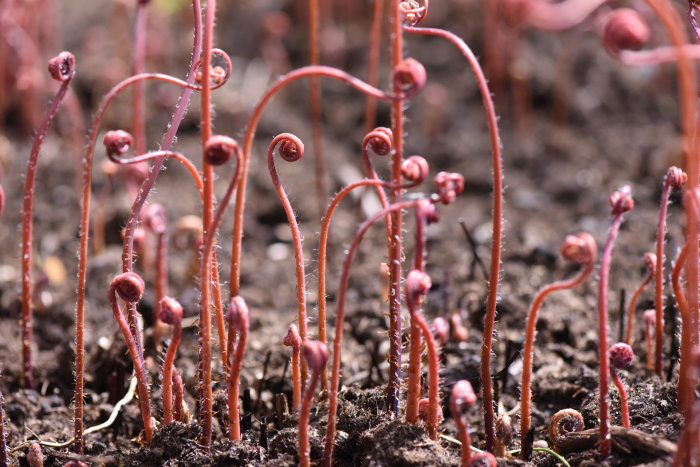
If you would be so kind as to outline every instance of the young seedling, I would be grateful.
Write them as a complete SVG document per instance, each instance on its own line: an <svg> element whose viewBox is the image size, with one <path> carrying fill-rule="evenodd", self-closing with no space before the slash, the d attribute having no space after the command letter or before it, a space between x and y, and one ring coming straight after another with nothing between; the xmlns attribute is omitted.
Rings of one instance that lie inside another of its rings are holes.
<svg viewBox="0 0 700 467"><path fill-rule="evenodd" d="M673 460L672 467L692 467L696 465L700 453L699 450L698 438L700 438L700 400L696 399L693 403L685 418L684 428L679 440L677 450ZM700 347L696 347L691 356L692 361L689 363L695 372L694 381L695 385L700 379Z"/></svg>
<svg viewBox="0 0 700 467"><path fill-rule="evenodd" d="M484 321L483 342L481 356L481 373L486 439L486 450L492 450L495 438L494 425L495 416L491 372L491 355L498 297L498 290L501 280L501 251L503 218L502 167L500 138L494 102L486 78L477 58L465 42L453 33L440 29L433 28L415 27L428 14L428 2L426 1L423 8L411 11L415 16L406 15L403 30L414 34L429 35L444 38L458 48L474 73L482 100L488 125L493 169L493 202L492 235L489 288ZM401 101L394 102L393 122L400 130L394 127L394 134L402 134L402 121L397 119L397 115L401 115ZM397 22L394 26L394 54L401 54L401 27Z"/></svg>
<svg viewBox="0 0 700 467"><path fill-rule="evenodd" d="M427 344L428 350L429 372L429 402L426 422L428 434L431 439L437 439L437 432L439 416L439 357L436 345L429 326L420 312L419 305L430 290L432 283L430 278L425 272L415 269L407 274L405 287L406 295L406 303L413 322L415 322L420 329ZM412 346L417 343L411 342Z"/></svg>
<svg viewBox="0 0 700 467"><path fill-rule="evenodd" d="M166 425L173 421L173 411L172 388L174 361L181 338L182 334L182 329L183 309L180 303L173 298L165 296L159 302L159 306L158 319L164 323L173 326L173 335L163 364L162 377L163 420Z"/></svg>
<svg viewBox="0 0 700 467"><path fill-rule="evenodd" d="M560 438L569 433L578 432L583 430L585 426L583 417L578 411L568 408L559 411L551 417L548 430L550 439L555 446Z"/></svg>
<svg viewBox="0 0 700 467"><path fill-rule="evenodd" d="M595 241L591 235L586 233L578 233L580 234L567 236L560 249L560 253L565 259L584 266L580 273L572 279L555 282L542 288L535 297L529 311L526 326L525 342L523 353L523 368L521 388L521 455L526 456L529 451L526 446L531 423L531 377L532 373L537 316L538 311L547 295L555 291L572 288L582 283L591 272L595 263L597 255L597 249Z"/></svg>
<svg viewBox="0 0 700 467"><path fill-rule="evenodd" d="M616 370L627 369L631 366L634 359L634 353L632 349L628 344L622 343L618 343L609 348L610 374L618 390L620 397L620 403L622 424L626 428L630 428L628 397L624 384Z"/></svg>
<svg viewBox="0 0 700 467"><path fill-rule="evenodd" d="M304 151L304 145L298 137L289 133L284 133L275 137L268 147L268 167L273 183L284 209L290 227L294 245L296 277L296 291L299 333L302 343L306 340L307 332L306 287L306 279L302 240L301 234L293 208L280 181L275 165L274 158L275 149L277 149L279 156L287 162L295 162L303 157ZM301 361L301 388L304 389L307 370L305 361Z"/></svg>
<svg viewBox="0 0 700 467"><path fill-rule="evenodd" d="M607 459L611 453L611 439L609 433L609 389L608 385L609 375L608 346L608 325L607 296L610 264L613 246L625 213L633 208L634 202L631 196L631 187L624 186L611 195L609 201L612 208L613 221L601 256L598 301L599 325L599 354L600 358L599 373L599 394L600 402L599 417L600 421L599 442L599 454L601 460ZM658 262L662 262L662 254Z"/></svg>
<svg viewBox="0 0 700 467"><path fill-rule="evenodd" d="M468 428L468 423L464 413L467 408L476 402L477 398L470 383L465 380L460 380L453 386L450 402L450 410L458 429L459 435L459 439L461 443L461 467L469 466L472 455L471 452L471 439Z"/></svg>
<svg viewBox="0 0 700 467"><path fill-rule="evenodd" d="M303 355L312 373L308 386L305 390L299 416L298 435L299 449L299 465L302 467L309 467L310 463L310 451L308 430L310 414L310 408L313 401L314 393L322 371L326 366L328 358L328 350L326 344L319 341L306 340L303 345Z"/></svg>
<svg viewBox="0 0 700 467"><path fill-rule="evenodd" d="M160 311L159 309L162 305L162 301L166 296L168 292L168 253L169 237L167 228L168 224L167 212L164 206L158 203L155 203L148 207L144 217L144 223L147 229L156 236L155 275L155 299L159 306L154 308L153 323L153 341L156 349L160 349L160 342L165 330L163 324L163 320L159 319Z"/></svg>
<svg viewBox="0 0 700 467"><path fill-rule="evenodd" d="M496 457L488 451L484 451L472 455L470 460L468 464L465 465L468 467L497 467L498 463Z"/></svg>
<svg viewBox="0 0 700 467"><path fill-rule="evenodd" d="M295 324L290 324L287 335L285 337L283 343L285 346L292 347L292 358L291 362L292 374L293 402L292 406L294 410L298 410L301 402L301 373L300 358L302 342Z"/></svg>
<svg viewBox="0 0 700 467"><path fill-rule="evenodd" d="M243 363L243 358L247 342L249 331L249 311L246 303L242 297L236 296L231 301L226 316L229 325L228 344L231 361L229 365L230 369L227 383L229 430L229 439L232 441L240 441L241 437L240 426L239 403L239 384L240 375ZM236 341L235 354L233 347L234 341Z"/></svg>
<svg viewBox="0 0 700 467"><path fill-rule="evenodd" d="M33 142L30 151L25 179L22 216L21 279L21 301L22 305L20 325L21 329L22 363L21 383L22 388L29 388L33 386L32 342L33 338L33 313L32 300L33 292L32 263L33 223L33 210L34 192L39 155L42 143L75 75L75 58L70 52L62 52L57 56L48 61L48 70L53 79L61 83L56 95L44 115Z"/></svg>
<svg viewBox="0 0 700 467"><path fill-rule="evenodd" d="M633 294L628 307L627 318L627 326L625 334L625 343L632 346L632 333L634 325L634 313L638 299L646 286L650 283L654 276L657 265L657 258L655 254L651 253L647 253L644 258L645 267L647 272L645 277Z"/></svg>
<svg viewBox="0 0 700 467"><path fill-rule="evenodd" d="M186 424L190 423L190 413L186 403L184 401L184 386L180 372L174 367L172 381L173 387L174 401L173 414L176 421Z"/></svg>
<svg viewBox="0 0 700 467"><path fill-rule="evenodd" d="M654 344L653 337L656 315L656 309L649 309L644 312L646 347L647 354L646 365L648 370L654 370L654 355L653 348Z"/></svg>
<svg viewBox="0 0 700 467"><path fill-rule="evenodd" d="M151 443L153 436L153 422L151 417L150 400L147 378L143 357L137 345L135 337L132 333L117 300L119 298L129 303L137 303L143 294L145 286L142 278L135 273L129 272L120 274L113 279L109 288L108 296L113 313L125 340L134 366L134 370L137 381L137 385L142 418L144 425L146 443Z"/></svg>

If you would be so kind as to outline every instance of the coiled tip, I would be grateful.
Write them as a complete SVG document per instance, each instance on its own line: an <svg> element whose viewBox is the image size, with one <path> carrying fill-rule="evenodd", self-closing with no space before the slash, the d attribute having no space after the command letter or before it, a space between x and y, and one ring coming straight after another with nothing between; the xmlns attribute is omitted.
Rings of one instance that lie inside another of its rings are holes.
<svg viewBox="0 0 700 467"><path fill-rule="evenodd" d="M617 343L610 347L608 352L610 364L617 369L626 369L631 366L635 356L632 347L625 343Z"/></svg>
<svg viewBox="0 0 700 467"><path fill-rule="evenodd" d="M631 188L628 184L615 191L610 197L609 202L612 208L611 215L620 215L629 211L634 207L634 201L631 195Z"/></svg>
<svg viewBox="0 0 700 467"><path fill-rule="evenodd" d="M403 177L408 181L414 183L420 183L429 177L429 165L426 159L418 155L413 155L403 160L401 166L401 172Z"/></svg>
<svg viewBox="0 0 700 467"><path fill-rule="evenodd" d="M289 329L288 327L288 332L283 341L284 346L292 347L295 349L300 348L302 341L297 328L296 324L290 324Z"/></svg>
<svg viewBox="0 0 700 467"><path fill-rule="evenodd" d="M393 82L395 91L400 94L402 98L410 98L414 96L423 89L427 80L426 70L422 64L413 58L406 58L393 69Z"/></svg>
<svg viewBox="0 0 700 467"><path fill-rule="evenodd" d="M369 146L369 147L376 155L383 156L389 155L393 148L393 133L390 128L382 127L378 127L369 132L365 137L365 147Z"/></svg>
<svg viewBox="0 0 700 467"><path fill-rule="evenodd" d="M434 204L430 200L426 199L421 199L416 207L420 217L423 218L427 225L431 224L436 223L440 220L440 215Z"/></svg>
<svg viewBox="0 0 700 467"><path fill-rule="evenodd" d="M115 277L112 281L111 286L122 300L133 303L139 301L143 294L145 289L145 284L142 278L138 274L131 272L126 272Z"/></svg>
<svg viewBox="0 0 700 467"><path fill-rule="evenodd" d="M306 340L303 344L302 350L304 358L306 361L310 369L315 373L320 373L326 365L328 358L328 350L326 344L322 342L314 340Z"/></svg>
<svg viewBox="0 0 700 467"><path fill-rule="evenodd" d="M160 300L159 305L160 309L158 315L159 320L171 326L181 325L184 314L183 307L177 300L169 296L165 296Z"/></svg>
<svg viewBox="0 0 700 467"><path fill-rule="evenodd" d="M73 54L66 51L64 51L59 54L48 61L48 70L52 78L57 81L64 82L72 79L75 73L75 59Z"/></svg>
<svg viewBox="0 0 700 467"><path fill-rule="evenodd" d="M288 162L294 162L302 158L304 153L304 145L300 138L290 133L284 133L275 137L270 144L270 148L274 149L276 147L281 158Z"/></svg>
<svg viewBox="0 0 700 467"><path fill-rule="evenodd" d="M649 26L642 16L634 10L627 8L620 8L613 11L606 16L604 20L603 33L603 42L608 50L615 54L622 50L638 50L649 41L651 34Z"/></svg>
<svg viewBox="0 0 700 467"><path fill-rule="evenodd" d="M118 130L112 130L105 133L103 140L106 152L109 158L115 158L120 156L129 151L133 143L133 137L129 132L120 129Z"/></svg>
<svg viewBox="0 0 700 467"><path fill-rule="evenodd" d="M684 186L688 179L687 174L681 169L675 166L673 166L668 169L666 176L670 186L674 191L678 191L682 190Z"/></svg>
<svg viewBox="0 0 700 467"><path fill-rule="evenodd" d="M425 16L427 12L426 7L420 5L419 1L411 0L407 0L400 2L399 7L404 23L410 26L414 26L418 24Z"/></svg>
<svg viewBox="0 0 700 467"><path fill-rule="evenodd" d="M644 320L647 325L652 325L655 323L656 317L656 310L654 309L646 309L643 315L644 319Z"/></svg>
<svg viewBox="0 0 700 467"><path fill-rule="evenodd" d="M222 135L213 135L205 142L203 155L205 162L214 166L219 166L227 163L238 149L238 143L232 138Z"/></svg>
<svg viewBox="0 0 700 467"><path fill-rule="evenodd" d="M428 423L428 419L430 403L429 398L421 398L418 403L419 417L420 420L425 423ZM444 416L443 415L442 407L438 404L437 411L437 422L440 423L442 422Z"/></svg>
<svg viewBox="0 0 700 467"><path fill-rule="evenodd" d="M569 433L582 431L585 425L583 417L580 412L573 409L568 408L559 411L552 416L549 426L549 435L551 440L555 443L562 436Z"/></svg>
<svg viewBox="0 0 700 467"><path fill-rule="evenodd" d="M431 329L432 333L435 337L436 341L442 346L446 345L448 341L450 333L450 327L449 323L447 319L443 317L438 317L433 320L431 325Z"/></svg>
<svg viewBox="0 0 700 467"><path fill-rule="evenodd" d="M597 247L595 241L591 235L585 232L574 235L568 235L560 248L560 254L565 259L580 264L588 264L595 261L597 254Z"/></svg>
<svg viewBox="0 0 700 467"><path fill-rule="evenodd" d="M464 177L459 173L439 172L433 179L437 189L437 193L440 200L443 204L451 204L455 199L464 189Z"/></svg>

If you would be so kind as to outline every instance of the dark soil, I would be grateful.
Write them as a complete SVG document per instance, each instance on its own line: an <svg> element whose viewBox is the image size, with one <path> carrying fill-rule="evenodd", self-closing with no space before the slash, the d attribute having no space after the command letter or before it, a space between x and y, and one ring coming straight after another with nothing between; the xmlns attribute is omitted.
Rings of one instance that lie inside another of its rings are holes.
<svg viewBox="0 0 700 467"><path fill-rule="evenodd" d="M506 192L505 243L493 371L498 373L499 410L512 412L515 427L510 449L518 449L518 404L524 319L533 295L541 285L577 272L556 254L566 234L588 230L602 246L610 223L608 195L625 182L632 184L636 204L623 225L614 253L611 274L611 338L619 336L618 296L624 289L628 297L644 276L643 254L653 249L662 178L668 165L679 163L679 142L673 73L668 68L628 70L607 57L588 24L562 34L526 33L517 55L528 72L527 85L532 98L529 120L515 122L509 85L498 100L503 136ZM383 410L387 321L380 295L379 264L387 257L380 227L369 233L355 262L348 299L336 456L338 466L459 466L455 426L447 406L451 385L466 378L479 390L479 359L487 279L476 257L488 265L491 221L491 165L486 126L473 77L452 47L430 38L407 37L407 51L426 65L432 85L409 106L406 145L410 153L426 155L433 173L444 170L464 173L467 187L454 205L441 208L442 220L428 229L428 270L434 283L424 311L431 320L461 307L469 333L468 342L446 344L441 372L445 421L438 442L429 439L424 429L390 417ZM292 396L287 351L281 341L295 315L292 239L262 157L273 134L293 131L311 146L306 84L296 84L272 103L259 128L250 181L245 235L242 292L251 309L251 333L243 370L244 442L229 443L217 419L211 455L197 446L197 423L160 426L150 447L137 442L142 425L137 403L128 403L111 426L88 436L84 461L92 465L294 465L297 459L296 416L276 409L276 395ZM16 124L0 137L7 204L0 229L0 365L12 461L25 466L28 445L38 440L60 442L72 437L72 374L78 210L69 125L61 114L42 151L35 214L35 276L37 280L35 338L36 390L19 390L19 267L17 229L20 219L24 167L31 139L29 130ZM575 290L552 294L540 312L533 379L533 418L536 446L550 445L546 428L552 414L566 407L582 412L588 429L598 426L596 280L589 280ZM95 200L95 210L104 209L107 227L106 248L89 259L87 324L86 427L105 421L128 387L131 364L106 299L108 282L119 270L121 247L119 235L131 202L120 181L107 198ZM218 46L232 53L235 70L230 82L215 95L217 131L239 137L251 107L277 69L259 60L258 22L274 5L298 16L291 2L245 2L220 7ZM635 429L675 442L683 425L676 409L677 355L666 356L670 379L662 381L646 370L642 324L639 315L635 333L636 362L622 377L630 389L631 422ZM360 177L359 144L363 135L364 99L333 82L324 86L324 142L332 191ZM88 37L84 24L120 24L95 5L79 12L67 1L60 11L66 22L61 42L75 51L79 67L77 93L89 116L101 94L116 81L99 76L106 53L94 50L120 43L118 31ZM319 226L313 189L312 150L297 164L277 164L304 231L310 310L315 306L315 258ZM188 8L168 17L162 8L150 21L165 36L151 44L151 67L183 75L191 33ZM325 51L324 61L364 76L368 14L353 6L337 7L335 33L345 38L341 48ZM330 317L334 315L342 251L374 202L371 194L345 203L334 219L328 281ZM173 225L185 215L199 214L197 195L185 171L172 163L160 177L152 199L166 205ZM481 52L480 1L432 2L430 24L452 29ZM193 265L196 258L185 239L174 239L170 257L170 293L181 301L194 324L199 296ZM196 413L197 328L187 326L176 364L185 382L190 412ZM149 94L149 142L158 142L177 92L153 85ZM321 460L327 413L326 394L321 394L311 412L312 460ZM198 161L198 104L193 102L176 149ZM677 195L672 201L666 248L670 262L682 240L682 212ZM160 419L160 356L154 353L147 317L146 341L156 418ZM293 67L305 64L305 34L300 20L284 40ZM614 454L607 465L665 465L670 461L641 452ZM228 279L231 222L228 216L222 226L219 255L223 280ZM68 448L42 447L46 466L55 466L77 458ZM102 128L128 127L129 106L117 104ZM594 447L564 455L572 465L599 465ZM483 446L483 422L479 407L468 412L475 446ZM146 318L153 308L152 272L139 265L150 286L139 307ZM225 413L225 384L217 361L217 412ZM536 451L530 462L539 466L557 465L555 457ZM612 422L620 424L619 397L612 389ZM560 95L566 96L568 114L552 117ZM675 328L672 298L669 303L668 337ZM94 194L100 193L105 177L96 169ZM465 240L460 220L475 239L475 250ZM378 124L389 125L388 107L383 105ZM523 462L512 457L499 459L499 465L519 465ZM643 293L638 309L651 305L651 294ZM230 173L223 167L218 175L221 190ZM412 238L407 236L406 257L412 258ZM382 174L387 162L375 161Z"/></svg>

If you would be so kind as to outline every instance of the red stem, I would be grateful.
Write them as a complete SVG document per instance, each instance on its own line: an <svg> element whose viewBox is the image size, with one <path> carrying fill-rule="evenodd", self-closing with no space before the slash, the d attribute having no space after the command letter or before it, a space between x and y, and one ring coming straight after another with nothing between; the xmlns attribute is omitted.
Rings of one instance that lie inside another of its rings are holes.
<svg viewBox="0 0 700 467"><path fill-rule="evenodd" d="M310 408L313 400L315 389L320 377L320 372L313 372L307 388L304 395L299 416L298 438L299 446L299 463L300 467L310 467L310 451L308 430L310 415Z"/></svg>
<svg viewBox="0 0 700 467"><path fill-rule="evenodd" d="M292 349L292 364L291 362L292 370L293 394L293 410L298 410L300 406L301 402L301 373L300 350L300 345L295 345Z"/></svg>
<svg viewBox="0 0 700 467"><path fill-rule="evenodd" d="M534 343L536 331L537 314L546 297L551 293L560 290L573 288L581 284L587 277L593 269L595 258L592 258L584 267L578 275L568 280L559 281L546 285L538 292L533 301L529 311L526 325L525 342L523 352L523 367L521 387L521 399L520 403L521 411L521 453L525 452L525 446L527 435L531 426L531 379L534 355Z"/></svg>
<svg viewBox="0 0 700 467"><path fill-rule="evenodd" d="M477 59L471 50L463 40L451 32L433 28L426 28L404 27L406 31L417 34L430 35L441 37L449 41L458 48L469 64L476 78L487 119L489 129L493 171L493 206L492 239L490 269L490 277L483 336L481 359L481 380L483 389L484 420L486 436L486 450L492 451L495 437L495 419L493 393L491 377L491 352L498 295L498 288L501 281L501 272L500 268L502 236L502 204L503 206L501 147L496 112L487 81Z"/></svg>
<svg viewBox="0 0 700 467"><path fill-rule="evenodd" d="M154 428L151 417L150 400L146 372L143 363L143 359L137 346L135 337L131 332L129 325L125 319L117 299L117 293L114 280L110 285L109 292L109 299L113 314L125 339L134 367L134 372L137 379L137 387L142 418L144 425L145 438L148 445L152 441Z"/></svg>
<svg viewBox="0 0 700 467"><path fill-rule="evenodd" d="M598 297L599 327L599 354L600 358L599 373L599 396L600 400L599 417L600 422L599 441L599 452L602 461L611 455L611 440L609 432L609 392L608 385L609 371L608 346L608 327L607 296L609 273L609 269L614 242L623 219L623 213L615 215L603 251L600 264L599 292Z"/></svg>
<svg viewBox="0 0 700 467"><path fill-rule="evenodd" d="M164 419L163 423L166 425L173 421L173 408L172 393L173 373L174 363L178 347L181 341L182 329L181 323L178 323L173 326L173 334L165 359L163 366L162 381L163 415Z"/></svg>
<svg viewBox="0 0 700 467"><path fill-rule="evenodd" d="M239 383L240 375L243 363L243 358L247 342L249 331L247 321L246 324L239 329L229 328L229 340L232 340L231 334L237 334L235 355L233 355L227 383L228 389L228 404L229 440L234 441L241 441L239 406Z"/></svg>
<svg viewBox="0 0 700 467"><path fill-rule="evenodd" d="M389 371L386 394L386 409L398 416L401 380L402 325L401 314L401 277L402 249L402 230L403 222L401 210L392 212L391 229L391 236L387 239L389 274L389 339L390 343L389 356ZM394 136L391 172L391 182L397 186L402 183L401 167L404 154L404 99L400 97L392 101L391 108L392 132ZM397 68L404 60L403 39L403 15L401 9L401 1L397 0L390 3L391 19L391 60L392 70ZM390 191L390 202L397 203L403 190L395 189ZM394 93L401 97L401 91L395 87L398 83L394 82Z"/></svg>
<svg viewBox="0 0 700 467"><path fill-rule="evenodd" d="M655 325L655 371L658 377L662 378L663 364L663 351L664 323L663 310L664 306L663 285L664 253L664 248L667 208L671 189L669 177L666 177L663 186L657 231L656 248L656 254L657 258L655 276L655 308L656 312Z"/></svg>
<svg viewBox="0 0 700 467"><path fill-rule="evenodd" d="M630 428L629 410L628 401L628 397L626 389L623 382L620 377L615 370L611 366L610 370L610 374L618 390L620 397L620 405L622 425L626 428Z"/></svg>
<svg viewBox="0 0 700 467"><path fill-rule="evenodd" d="M331 386L329 396L329 411L323 463L324 467L331 467L332 463L335 435L338 389L339 389L341 355L345 301L349 278L351 263L357 249L366 231L381 218L397 210L408 209L419 203L419 198L395 203L380 211L368 219L361 225L348 249L342 269L338 297L338 305L335 326L335 336L333 346L333 361L331 373Z"/></svg>
<svg viewBox="0 0 700 467"><path fill-rule="evenodd" d="M73 68L69 77L62 82L52 102L44 115L31 147L26 171L23 201L22 226L21 271L22 306L20 324L21 329L22 363L21 386L25 388L33 387L33 377L32 352L31 347L33 339L33 316L32 297L33 293L32 272L33 210L34 191L39 154L43 140L47 133L55 115L68 90L75 73ZM82 340L76 343L82 345ZM82 354L81 356L81 369L82 367Z"/></svg>
<svg viewBox="0 0 700 467"><path fill-rule="evenodd" d="M307 340L306 280L305 279L305 267L301 234L294 211L281 183L275 166L274 157L274 151L277 146L287 143L296 145L299 152L299 158L303 152L303 145L297 137L288 133L284 133L275 137L268 146L267 158L269 171L272 179L273 184L283 206L291 231L294 246L295 258L297 314L298 326L302 344ZM307 371L307 365L305 360L301 360L301 388L303 389L306 383Z"/></svg>
<svg viewBox="0 0 700 467"><path fill-rule="evenodd" d="M201 429L201 443L208 452L211 446L213 409L212 388L211 353L211 329L210 294L212 261L210 254L202 254L200 282L201 298L199 324L199 371L200 395L200 408L199 421ZM211 75L211 54L213 39L213 31L216 12L216 0L207 0L205 13L201 67L201 81L204 85L200 96L201 116L201 138L202 150L212 134L211 125L211 92L209 87ZM204 189L203 212L203 233L204 237L210 237L213 208L213 167L203 157L203 173Z"/></svg>
<svg viewBox="0 0 700 467"><path fill-rule="evenodd" d="M407 300L407 304L411 317L411 321L419 327L427 344L428 350L429 374L429 396L428 415L426 424L429 437L433 440L437 439L438 420L439 410L439 354L431 331L429 326L418 310L417 305L411 300ZM411 347L415 343L411 340Z"/></svg>

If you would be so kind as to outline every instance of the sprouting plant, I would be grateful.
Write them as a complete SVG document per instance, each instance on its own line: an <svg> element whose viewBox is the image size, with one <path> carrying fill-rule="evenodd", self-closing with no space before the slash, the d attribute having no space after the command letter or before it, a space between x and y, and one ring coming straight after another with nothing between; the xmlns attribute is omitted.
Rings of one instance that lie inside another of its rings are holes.
<svg viewBox="0 0 700 467"><path fill-rule="evenodd" d="M167 227L168 227L168 221L167 212L164 206L158 203L154 203L146 210L144 223L150 232L156 235L155 275L154 279L155 287L155 299L158 306L154 308L153 319L153 341L156 348L160 348L160 341L164 331L164 326L159 318L160 312L159 308L162 303L162 299L168 294L168 251L169 239Z"/></svg>
<svg viewBox="0 0 700 467"><path fill-rule="evenodd" d="M630 428L628 397L624 384L616 370L623 369L627 369L632 365L634 358L634 353L632 349L628 344L622 343L618 343L610 347L609 351L610 369L610 374L618 390L620 397L620 406L622 423L625 428Z"/></svg>
<svg viewBox="0 0 700 467"><path fill-rule="evenodd" d="M486 310L484 320L483 343L481 355L481 373L486 439L486 450L492 450L495 437L494 424L495 417L493 391L491 377L491 352L495 327L496 307L498 299L498 292L501 276L500 264L501 260L502 228L503 210L501 145L495 106L484 73L475 55L463 40L451 32L440 29L432 28L416 27L417 23L423 19L428 13L428 2L425 3L423 10L419 11L412 17L406 16L406 24L402 27L407 32L423 35L430 35L443 38L447 40L459 49L475 76L485 111L489 132L493 171L493 202L492 235L490 267L490 277Z"/></svg>
<svg viewBox="0 0 700 467"><path fill-rule="evenodd" d="M143 294L145 286L142 278L133 272L119 274L113 279L109 287L108 298L115 318L124 338L133 363L135 376L137 380L137 387L145 435L145 443L151 443L153 436L153 422L151 416L150 399L146 371L142 353L138 346L135 338L117 300L119 298L129 303L137 303ZM126 312L131 312L132 308L128 308ZM135 315L132 319L136 321Z"/></svg>
<svg viewBox="0 0 700 467"><path fill-rule="evenodd" d="M312 374L308 385L305 389L299 415L298 437L299 449L299 465L302 467L308 467L310 464L310 450L308 432L310 409L314 394L322 371L325 367L328 359L328 350L326 344L319 341L308 340L303 343L303 355Z"/></svg>
<svg viewBox="0 0 700 467"><path fill-rule="evenodd" d="M44 463L44 457L39 443L32 443L29 448L27 454L26 458L28 463L30 467L43 467Z"/></svg>
<svg viewBox="0 0 700 467"><path fill-rule="evenodd" d="M292 347L291 369L292 373L293 402L292 404L293 410L298 410L301 402L301 365L300 361L302 341L295 324L291 324L285 337L283 342L285 346Z"/></svg>
<svg viewBox="0 0 700 467"><path fill-rule="evenodd" d="M634 325L634 313L638 299L644 289L652 280L657 266L657 258L655 254L651 253L647 253L644 257L644 262L647 273L642 281L633 294L628 306L627 317L627 326L625 334L625 343L632 346L632 333Z"/></svg>
<svg viewBox="0 0 700 467"><path fill-rule="evenodd" d="M597 249L595 241L589 233L578 233L580 234L567 236L560 249L560 254L566 259L584 266L580 273L572 279L555 282L544 287L538 292L533 301L529 311L526 326L525 341L523 353L523 367L521 389L521 418L520 422L521 432L521 455L526 456L528 452L526 445L531 424L531 379L534 351L534 343L537 319L537 313L547 295L557 290L570 289L582 283L590 273L595 263L597 255Z"/></svg>
<svg viewBox="0 0 700 467"><path fill-rule="evenodd" d="M454 385L450 399L450 410L458 429L459 435L459 439L461 443L461 463L462 467L468 466L471 458L471 437L469 433L467 421L463 411L476 402L477 398L470 383L465 380L460 380Z"/></svg>
<svg viewBox="0 0 700 467"><path fill-rule="evenodd" d="M697 461L699 448L697 440L700 435L700 400L696 399L692 405L685 420L684 428L678 443L678 448L674 457L672 467L690 466L694 465L693 461ZM695 373L694 380L695 385L700 379L700 347L696 346L691 355L691 360L690 365Z"/></svg>
<svg viewBox="0 0 700 467"><path fill-rule="evenodd" d="M171 297L165 296L159 302L159 307L158 319L164 323L173 327L173 335L167 351L162 371L162 388L163 410L163 424L170 424L173 420L173 410L172 391L174 370L174 361L181 338L182 334L182 329L183 309L181 305L178 301Z"/></svg>
<svg viewBox="0 0 700 467"><path fill-rule="evenodd" d="M243 358L247 342L249 331L249 311L246 303L242 297L237 296L232 298L226 315L226 319L229 324L228 345L228 354L231 359L229 366L229 373L227 383L229 430L229 439L233 441L239 441L241 438L240 427L239 404L239 380L243 362Z"/></svg>
<svg viewBox="0 0 700 467"><path fill-rule="evenodd" d="M497 467L498 463L496 457L488 451L482 451L472 455L468 464L465 465L468 467Z"/></svg>
<svg viewBox="0 0 700 467"><path fill-rule="evenodd" d="M598 301L599 325L599 346L598 353L600 357L599 374L599 396L600 402L599 417L600 421L599 442L599 452L601 460L605 459L611 455L611 439L609 435L609 403L608 386L609 372L608 349L608 327L607 296L610 264L614 242L623 219L624 214L633 208L634 202L631 196L631 187L623 186L611 195L609 201L612 208L613 221L606 240L600 262Z"/></svg>
<svg viewBox="0 0 700 467"><path fill-rule="evenodd" d="M559 411L551 417L548 429L550 439L555 446L560 437L564 436L569 433L582 431L584 429L585 425L583 417L580 412L573 409L567 408Z"/></svg>
<svg viewBox="0 0 700 467"><path fill-rule="evenodd" d="M21 386L28 389L33 386L32 344L33 338L33 316L32 297L33 293L32 266L33 218L33 210L34 192L39 155L42 143L57 112L60 105L67 93L75 74L75 57L69 52L62 52L48 62L48 70L53 79L61 83L56 95L44 115L31 147L28 161L24 187L22 227L21 266L21 301L22 305L20 325L21 329L22 363Z"/></svg>
<svg viewBox="0 0 700 467"><path fill-rule="evenodd" d="M301 140L294 135L285 132L275 137L269 145L267 154L268 168L275 188L285 211L290 228L294 245L296 278L296 288L299 334L303 345L307 335L306 286L304 258L301 233L299 229L295 214L278 176L274 161L274 152L276 148L281 158L288 162L295 162L304 156L304 146ZM301 361L301 388L304 389L307 371L305 361Z"/></svg>
<svg viewBox="0 0 700 467"><path fill-rule="evenodd" d="M423 271L416 269L410 271L406 278L406 301L412 322L416 323L422 333L428 348L429 374L429 399L426 424L428 433L431 439L437 439L437 433L439 413L439 358L436 344L429 326L419 311L419 303L428 293L432 285L430 277ZM420 340L411 342L411 346L420 346ZM415 403L419 413L419 404ZM420 205L415 209L421 209Z"/></svg>
<svg viewBox="0 0 700 467"><path fill-rule="evenodd" d="M359 228L347 250L346 256L342 266L338 298L338 306L336 314L335 331L333 350L333 358L331 374L331 384L329 394L329 412L325 442L324 461L324 466L330 467L332 463L334 446L338 390L339 388L341 346L342 345L345 300L349 281L350 267L357 249L366 231L376 222L394 211L415 208L424 199L428 199L434 203L441 202L446 204L454 200L456 196L464 189L464 179L460 174L441 172L434 177L437 193L429 198L415 198L394 203L383 209L366 220Z"/></svg>

